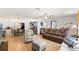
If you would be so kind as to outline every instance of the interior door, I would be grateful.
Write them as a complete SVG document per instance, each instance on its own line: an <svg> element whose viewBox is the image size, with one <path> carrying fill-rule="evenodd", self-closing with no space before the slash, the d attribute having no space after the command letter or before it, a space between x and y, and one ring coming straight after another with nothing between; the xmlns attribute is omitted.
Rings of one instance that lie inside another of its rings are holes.
<svg viewBox="0 0 79 59"><path fill-rule="evenodd" d="M51 24L51 28L54 29L57 27L56 21L52 21Z"/></svg>

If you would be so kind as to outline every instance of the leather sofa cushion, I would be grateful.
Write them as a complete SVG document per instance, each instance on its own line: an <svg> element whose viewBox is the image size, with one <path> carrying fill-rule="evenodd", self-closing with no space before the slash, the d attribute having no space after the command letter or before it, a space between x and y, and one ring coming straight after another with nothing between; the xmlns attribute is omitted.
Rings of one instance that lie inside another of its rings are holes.
<svg viewBox="0 0 79 59"><path fill-rule="evenodd" d="M43 38L56 42L60 44L62 43L64 38L63 38L59 36L53 35L46 34L42 35Z"/></svg>

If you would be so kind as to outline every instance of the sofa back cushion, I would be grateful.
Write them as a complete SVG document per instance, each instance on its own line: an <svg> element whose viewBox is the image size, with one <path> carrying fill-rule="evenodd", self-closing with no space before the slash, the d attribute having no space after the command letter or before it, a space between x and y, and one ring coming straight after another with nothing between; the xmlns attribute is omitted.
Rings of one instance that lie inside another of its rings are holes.
<svg viewBox="0 0 79 59"><path fill-rule="evenodd" d="M49 28L45 30L46 35L47 34L59 36L64 37L67 35L68 29L64 28L56 29L53 29Z"/></svg>

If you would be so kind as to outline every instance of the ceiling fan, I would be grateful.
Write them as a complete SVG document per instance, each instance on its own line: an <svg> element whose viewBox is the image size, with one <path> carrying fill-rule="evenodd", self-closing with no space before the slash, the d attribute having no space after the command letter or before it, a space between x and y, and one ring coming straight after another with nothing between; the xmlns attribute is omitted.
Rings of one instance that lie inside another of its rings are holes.
<svg viewBox="0 0 79 59"><path fill-rule="evenodd" d="M43 13L45 14L39 17L40 18L46 19L46 20L55 18L55 16L53 15L48 15L47 13Z"/></svg>
<svg viewBox="0 0 79 59"><path fill-rule="evenodd" d="M44 13L44 14L39 17L39 18L46 19L52 19L56 16L52 15L48 15L47 13ZM41 8L35 8L36 10L41 11Z"/></svg>

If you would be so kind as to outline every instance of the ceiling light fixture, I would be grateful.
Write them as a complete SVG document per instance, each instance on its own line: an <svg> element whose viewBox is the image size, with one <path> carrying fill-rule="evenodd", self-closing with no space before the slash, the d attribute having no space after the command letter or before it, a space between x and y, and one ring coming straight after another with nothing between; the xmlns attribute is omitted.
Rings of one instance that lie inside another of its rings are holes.
<svg viewBox="0 0 79 59"><path fill-rule="evenodd" d="M56 16L52 15L47 15L47 13L46 13L43 15L39 17L47 20L48 19L52 19Z"/></svg>

